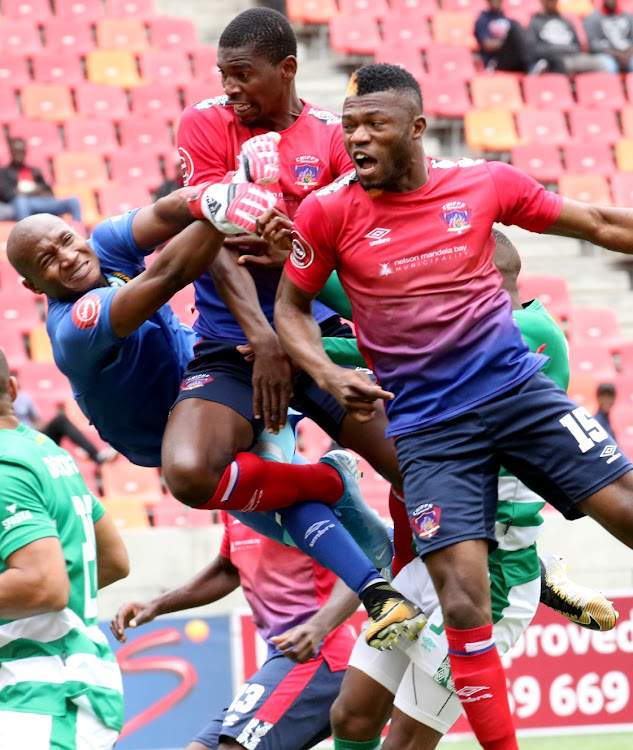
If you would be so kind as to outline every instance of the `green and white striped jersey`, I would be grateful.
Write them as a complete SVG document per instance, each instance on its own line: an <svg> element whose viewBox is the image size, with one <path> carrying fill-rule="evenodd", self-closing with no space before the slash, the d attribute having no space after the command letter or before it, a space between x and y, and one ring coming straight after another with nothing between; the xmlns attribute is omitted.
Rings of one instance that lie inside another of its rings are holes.
<svg viewBox="0 0 633 750"><path fill-rule="evenodd" d="M67 700L88 704L104 725L116 730L121 730L123 717L123 700L121 676L115 657L97 623L97 567L94 523L104 514L104 509L87 488L72 457L47 437L21 424L16 430L0 429L0 574L7 569L6 560L15 551L41 538L58 536L63 549L70 581L70 600L65 610L16 620L0 620L0 705L2 709L60 716L65 715Z"/></svg>

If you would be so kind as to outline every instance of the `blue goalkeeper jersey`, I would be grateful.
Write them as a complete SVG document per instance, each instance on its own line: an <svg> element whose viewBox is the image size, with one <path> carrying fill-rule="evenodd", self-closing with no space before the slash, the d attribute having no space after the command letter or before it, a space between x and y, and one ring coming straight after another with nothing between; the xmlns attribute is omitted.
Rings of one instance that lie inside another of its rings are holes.
<svg viewBox="0 0 633 750"><path fill-rule="evenodd" d="M47 330L51 341L56 364L69 380L76 400L101 437L134 463L145 466L160 466L162 439L169 411L178 393L182 375L191 357L196 335L192 329L180 323L169 305L165 305L134 332L122 340L112 330L109 312L113 297L121 286L144 270L144 256L132 237L132 219L136 211L131 211L98 224L89 241L100 261L102 270L110 286L92 289L73 303L48 299Z"/></svg>

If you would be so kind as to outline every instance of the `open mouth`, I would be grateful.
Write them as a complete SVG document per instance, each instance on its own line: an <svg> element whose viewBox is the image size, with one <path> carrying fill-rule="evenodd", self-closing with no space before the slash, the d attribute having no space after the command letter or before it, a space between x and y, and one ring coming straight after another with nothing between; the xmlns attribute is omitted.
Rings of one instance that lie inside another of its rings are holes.
<svg viewBox="0 0 633 750"><path fill-rule="evenodd" d="M378 164L376 159L365 154L359 154L354 155L354 162L358 172L363 175L368 175L375 171Z"/></svg>
<svg viewBox="0 0 633 750"><path fill-rule="evenodd" d="M234 109L235 113L238 117L242 117L245 114L251 109L251 105L247 103L238 102L234 102L232 105Z"/></svg>
<svg viewBox="0 0 633 750"><path fill-rule="evenodd" d="M89 269L89 263L90 262L86 261L81 264L75 272L70 276L69 281L73 282L82 278L86 275Z"/></svg>

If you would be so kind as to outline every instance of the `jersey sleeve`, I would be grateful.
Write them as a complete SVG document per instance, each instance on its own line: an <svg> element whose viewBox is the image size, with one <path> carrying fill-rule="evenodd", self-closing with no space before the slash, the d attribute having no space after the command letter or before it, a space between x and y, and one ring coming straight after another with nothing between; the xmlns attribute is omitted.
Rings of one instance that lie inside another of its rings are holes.
<svg viewBox="0 0 633 750"><path fill-rule="evenodd" d="M113 332L109 315L111 303L117 288L103 287L94 289L87 293L66 310L59 321L55 322L48 331L54 339L56 356L59 354L64 361L70 364L84 375L102 370L104 362L120 344L121 340Z"/></svg>
<svg viewBox="0 0 633 750"><path fill-rule="evenodd" d="M230 560L231 557L230 552L230 544L229 525L231 518L224 510L221 514L222 521L224 526L224 530L223 535L221 542L219 554L224 557Z"/></svg>
<svg viewBox="0 0 633 750"><path fill-rule="evenodd" d="M92 505L92 516L93 524L100 520L105 513L105 508L95 496L91 492L90 494Z"/></svg>
<svg viewBox="0 0 633 750"><path fill-rule="evenodd" d="M562 196L547 190L539 183L521 171L510 165L500 162L489 162L488 168L494 182L500 205L500 215L497 220L507 225L517 225L532 232L541 233L553 224L559 216L562 205Z"/></svg>
<svg viewBox="0 0 633 750"><path fill-rule="evenodd" d="M212 108L200 109L204 102L199 105L189 106L183 112L178 129L177 142L182 164L185 185L197 185L207 181L216 182L222 181L228 171L237 168L226 163L226 134L219 117L215 117Z"/></svg>
<svg viewBox="0 0 633 750"><path fill-rule="evenodd" d="M294 219L292 251L283 269L292 282L305 291L316 294L321 290L336 267L335 245L331 238L331 227L323 207L317 199L315 194L310 194L300 206Z"/></svg>
<svg viewBox="0 0 633 750"><path fill-rule="evenodd" d="M46 509L42 486L35 472L22 464L3 462L0 465L0 517L3 521L0 525L0 556L4 561L14 552L41 538L59 537L54 521L50 517Z"/></svg>
<svg viewBox="0 0 633 750"><path fill-rule="evenodd" d="M144 264L144 254L150 254L151 250L144 253L139 249L134 239L132 229L133 218L139 209L134 209L121 215L110 218L98 224L95 228L90 238L90 244L99 258L101 264L104 269L113 269L127 273L130 277L134 276Z"/></svg>

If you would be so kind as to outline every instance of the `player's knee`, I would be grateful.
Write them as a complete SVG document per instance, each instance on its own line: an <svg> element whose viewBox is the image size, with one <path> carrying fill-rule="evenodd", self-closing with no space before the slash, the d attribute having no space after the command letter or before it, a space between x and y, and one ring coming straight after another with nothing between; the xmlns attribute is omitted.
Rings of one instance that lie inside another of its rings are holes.
<svg viewBox="0 0 633 750"><path fill-rule="evenodd" d="M357 711L353 702L347 701L340 694L330 709L330 723L334 737L360 742L369 741L380 735L382 728L376 715Z"/></svg>
<svg viewBox="0 0 633 750"><path fill-rule="evenodd" d="M190 507L198 507L208 502L214 494L218 486L223 471L218 471L194 454L190 453L183 453L177 456L173 456L169 461L163 461L163 474L168 488L174 497L184 504Z"/></svg>

